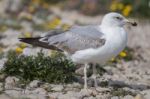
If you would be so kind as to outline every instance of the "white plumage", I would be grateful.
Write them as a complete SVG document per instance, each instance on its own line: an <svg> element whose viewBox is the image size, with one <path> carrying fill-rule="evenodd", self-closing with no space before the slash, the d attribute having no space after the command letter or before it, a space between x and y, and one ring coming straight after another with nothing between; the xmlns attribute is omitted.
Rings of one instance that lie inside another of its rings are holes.
<svg viewBox="0 0 150 99"><path fill-rule="evenodd" d="M117 13L112 12L105 15L102 21L101 25L90 26L79 26L73 27L70 29L66 31L58 30L53 30L49 32L45 35L40 37L32 38L20 38L20 41L46 48L52 49L53 50L64 51L71 58L73 62L83 64L85 64L84 71L84 80L85 82L84 87L86 90L87 86L87 79L86 70L88 66L89 63L93 63L93 76L95 84L95 88L97 86L96 75L96 69L95 65L98 63L99 64L103 64L107 61L116 56L124 49L127 43L127 34L124 29L123 26L127 23L132 24L130 25L136 26L136 23L129 22L126 18L121 15Z"/></svg>

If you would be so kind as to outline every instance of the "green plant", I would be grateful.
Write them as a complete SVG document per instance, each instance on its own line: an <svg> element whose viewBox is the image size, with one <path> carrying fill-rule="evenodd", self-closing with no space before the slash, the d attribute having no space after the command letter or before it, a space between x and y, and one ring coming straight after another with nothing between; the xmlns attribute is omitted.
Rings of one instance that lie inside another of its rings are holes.
<svg viewBox="0 0 150 99"><path fill-rule="evenodd" d="M111 95L114 96L124 96L129 95L136 96L136 94L130 91L127 91L121 88L115 88L111 91Z"/></svg>
<svg viewBox="0 0 150 99"><path fill-rule="evenodd" d="M5 62L4 67L2 71L2 73L4 73L8 76L15 76L19 78L24 81L28 82L36 79L39 80L41 80L45 82L54 83L68 83L73 81L74 74L75 68L74 64L70 61L65 58L67 57L62 57L62 56L55 58L54 58L47 56L43 56L45 55L41 52L36 56L27 56L19 55L14 52L10 51L7 57L9 59Z"/></svg>

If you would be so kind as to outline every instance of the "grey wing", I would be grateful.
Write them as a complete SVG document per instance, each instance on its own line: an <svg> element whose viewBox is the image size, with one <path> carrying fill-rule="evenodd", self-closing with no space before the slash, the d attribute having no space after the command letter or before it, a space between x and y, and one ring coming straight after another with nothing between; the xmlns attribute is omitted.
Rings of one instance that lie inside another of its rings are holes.
<svg viewBox="0 0 150 99"><path fill-rule="evenodd" d="M71 54L75 52L75 51L82 50L90 48L97 48L105 44L105 39L103 38L104 34L98 30L96 26L84 26L82 27L76 27L72 28L69 30L63 33L58 34L58 35L47 36L44 38L40 40L47 41L48 41L49 45L54 45L52 46L58 47L58 48L63 50L66 51Z"/></svg>

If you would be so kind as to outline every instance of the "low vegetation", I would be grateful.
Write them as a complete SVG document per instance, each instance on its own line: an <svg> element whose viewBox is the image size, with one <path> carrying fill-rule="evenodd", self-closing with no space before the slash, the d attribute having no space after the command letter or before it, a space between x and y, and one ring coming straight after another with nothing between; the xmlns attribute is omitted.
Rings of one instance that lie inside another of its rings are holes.
<svg viewBox="0 0 150 99"><path fill-rule="evenodd" d="M8 76L15 76L19 78L24 81L29 82L36 79L39 80L46 82L53 83L69 83L73 81L73 75L75 70L75 66L72 62L68 60L63 56L58 56L53 58L48 56L43 56L45 55L41 52L36 56L27 56L16 54L15 52L11 51L8 55L8 60L5 62L3 70L2 69L1 73L5 73Z"/></svg>

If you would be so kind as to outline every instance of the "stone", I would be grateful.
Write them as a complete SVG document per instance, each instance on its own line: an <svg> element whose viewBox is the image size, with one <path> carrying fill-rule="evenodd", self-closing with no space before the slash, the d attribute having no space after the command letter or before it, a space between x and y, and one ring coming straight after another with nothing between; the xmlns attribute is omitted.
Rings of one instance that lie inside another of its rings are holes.
<svg viewBox="0 0 150 99"><path fill-rule="evenodd" d="M86 97L83 99L95 99L95 97L91 96L90 97Z"/></svg>
<svg viewBox="0 0 150 99"><path fill-rule="evenodd" d="M47 96L43 95L35 94L29 94L31 95L27 95L26 97L20 98L23 99L48 99ZM50 97L50 99L51 99L51 98Z"/></svg>
<svg viewBox="0 0 150 99"><path fill-rule="evenodd" d="M53 85L51 90L56 92L60 92L63 91L64 88L63 85Z"/></svg>
<svg viewBox="0 0 150 99"><path fill-rule="evenodd" d="M62 93L60 92L56 92L54 93L49 93L48 95L50 99L58 99L58 97L62 96Z"/></svg>
<svg viewBox="0 0 150 99"><path fill-rule="evenodd" d="M115 96L111 97L111 99L119 99L119 97L118 96Z"/></svg>
<svg viewBox="0 0 150 99"><path fill-rule="evenodd" d="M83 66L81 67L75 71L75 73L81 76L85 75L84 74L83 72L84 68Z"/></svg>
<svg viewBox="0 0 150 99"><path fill-rule="evenodd" d="M73 99L83 99L84 95L83 96L80 92L68 91L66 95L66 96L71 97L73 97Z"/></svg>
<svg viewBox="0 0 150 99"><path fill-rule="evenodd" d="M36 88L40 86L40 81L36 80L32 80L34 81L30 82L29 87L32 88Z"/></svg>
<svg viewBox="0 0 150 99"><path fill-rule="evenodd" d="M144 96L142 98L144 97L144 99L150 99L150 89L146 90L145 90L139 93Z"/></svg>
<svg viewBox="0 0 150 99"><path fill-rule="evenodd" d="M40 86L40 87L44 89L49 92L51 91L51 87L49 83L45 83Z"/></svg>
<svg viewBox="0 0 150 99"><path fill-rule="evenodd" d="M0 74L0 81L2 82L6 81L5 80L6 75L4 74Z"/></svg>
<svg viewBox="0 0 150 99"><path fill-rule="evenodd" d="M2 58L1 60L0 58L0 70L3 68L4 64L7 60L6 58Z"/></svg>
<svg viewBox="0 0 150 99"><path fill-rule="evenodd" d="M124 99L134 99L134 97L130 95L127 95L122 98Z"/></svg>
<svg viewBox="0 0 150 99"><path fill-rule="evenodd" d="M140 94L137 94L134 98L135 99L146 99L142 97L144 96ZM149 96L149 98L150 98L150 97ZM133 99L133 98L132 98L132 99Z"/></svg>
<svg viewBox="0 0 150 99"><path fill-rule="evenodd" d="M149 93L145 95L144 98L145 99L150 99L150 93Z"/></svg>
<svg viewBox="0 0 150 99"><path fill-rule="evenodd" d="M11 78L10 76L6 78L5 81L5 89L12 89L16 87L17 87L18 83L19 83L19 79L15 77L12 76Z"/></svg>
<svg viewBox="0 0 150 99"><path fill-rule="evenodd" d="M5 93L11 97L17 99L15 98L20 98L20 97L22 93L21 91L15 90L5 90Z"/></svg>
<svg viewBox="0 0 150 99"><path fill-rule="evenodd" d="M47 91L45 89L41 88L38 88L34 90L31 92L35 94L46 95L47 93Z"/></svg>
<svg viewBox="0 0 150 99"><path fill-rule="evenodd" d="M0 83L0 92L4 90L4 84L2 83Z"/></svg>
<svg viewBox="0 0 150 99"><path fill-rule="evenodd" d="M0 97L0 99L13 99L9 97L9 96L5 94L1 94Z"/></svg>
<svg viewBox="0 0 150 99"><path fill-rule="evenodd" d="M104 93L110 92L112 90L110 88L106 88L98 87L95 89L99 92Z"/></svg>
<svg viewBox="0 0 150 99"><path fill-rule="evenodd" d="M92 95L93 93L94 92L90 89L81 89L81 91L79 92L81 96L88 97Z"/></svg>
<svg viewBox="0 0 150 99"><path fill-rule="evenodd" d="M76 84L75 82L71 85L76 88L81 88L83 86L81 84L77 83Z"/></svg>

